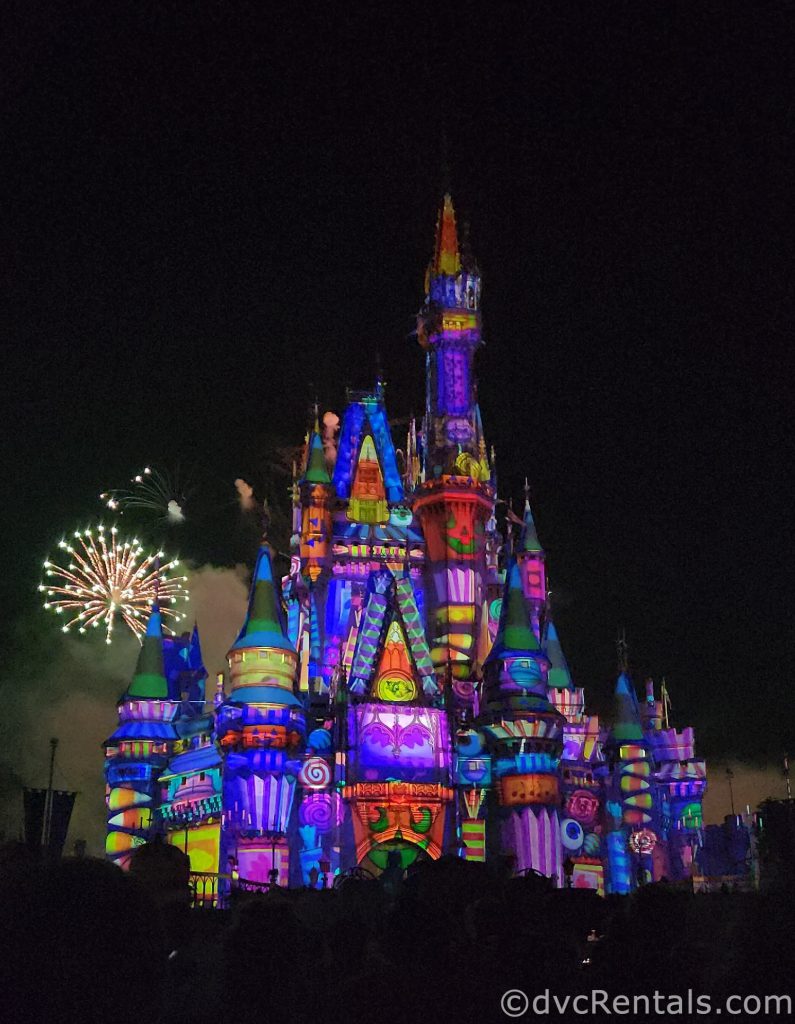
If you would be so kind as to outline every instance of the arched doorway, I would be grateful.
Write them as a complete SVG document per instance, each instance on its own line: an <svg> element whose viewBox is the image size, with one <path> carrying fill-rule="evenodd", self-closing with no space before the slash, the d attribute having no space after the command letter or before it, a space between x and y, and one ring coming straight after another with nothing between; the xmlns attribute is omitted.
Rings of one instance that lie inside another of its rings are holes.
<svg viewBox="0 0 795 1024"><path fill-rule="evenodd" d="M373 845L360 862L361 867L377 877L386 871L395 873L404 871L414 865L431 859L428 853L416 844L403 839L393 839Z"/></svg>

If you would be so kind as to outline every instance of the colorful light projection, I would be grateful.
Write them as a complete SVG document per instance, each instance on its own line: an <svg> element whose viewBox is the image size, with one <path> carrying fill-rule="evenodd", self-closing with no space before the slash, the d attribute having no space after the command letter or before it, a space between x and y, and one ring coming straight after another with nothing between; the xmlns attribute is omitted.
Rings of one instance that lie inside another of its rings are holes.
<svg viewBox="0 0 795 1024"><path fill-rule="evenodd" d="M649 829L641 829L630 834L628 842L629 848L634 854L641 856L651 856L652 853L657 843L657 837L655 833Z"/></svg>
<svg viewBox="0 0 795 1024"><path fill-rule="evenodd" d="M286 833L296 789L296 780L293 776L261 773L254 773L246 762L237 756L227 761L227 772L223 788L226 827L253 833Z"/></svg>
<svg viewBox="0 0 795 1024"><path fill-rule="evenodd" d="M330 483L302 484L306 492L302 508L300 547L301 563L305 573L312 582L316 582L323 570L327 559L331 534Z"/></svg>
<svg viewBox="0 0 795 1024"><path fill-rule="evenodd" d="M505 775L499 779L498 788L498 797L501 805L507 807L525 806L535 804L557 805L560 800L559 781L557 775L534 773L533 774Z"/></svg>
<svg viewBox="0 0 795 1024"><path fill-rule="evenodd" d="M605 896L604 875L604 868L600 860L593 858L578 858L574 863L571 878L571 886L576 889L587 889L594 890L600 896Z"/></svg>
<svg viewBox="0 0 795 1024"><path fill-rule="evenodd" d="M412 844L435 860L441 856L446 808L453 800L454 790L441 785L395 781L358 783L345 789L344 796L351 804L357 860L359 864L377 847L394 840Z"/></svg>
<svg viewBox="0 0 795 1024"><path fill-rule="evenodd" d="M619 678L612 726L586 713L584 692L575 686L547 607L547 568L528 500L525 510L511 560L496 514L496 462L487 449L476 394L473 354L480 343L480 282L472 259L459 253L452 202L444 203L417 336L427 352L426 407L421 427L411 422L400 470L384 403L384 386L350 394L337 445L335 416L322 437L318 422L307 436L302 468L293 472L291 566L284 584L286 624L266 545L258 557L245 624L230 652L230 688L217 687L213 711L204 716L199 643L173 641L165 659L137 672L121 706L119 727L107 744L108 851L119 863L155 832L188 849L194 869L219 870L251 881L313 884L359 864L374 872L399 872L418 860L451 851L477 862L493 851L513 857L516 870L532 869L579 888L628 892L650 875L685 878L700 826L706 769L694 756L692 731L661 728L668 710L649 690L642 712L626 672ZM650 858L638 844L645 830L659 838ZM163 642L160 636L146 639L141 652Z"/></svg>
<svg viewBox="0 0 795 1024"><path fill-rule="evenodd" d="M631 892L633 887L633 875L627 845L627 836L623 830L616 830L608 834L607 839L609 882L609 889L610 893L625 894Z"/></svg>
<svg viewBox="0 0 795 1024"><path fill-rule="evenodd" d="M384 523L388 521L389 514L384 481L372 436L368 434L363 439L360 451L347 514L349 519L361 523Z"/></svg>
<svg viewBox="0 0 795 1024"><path fill-rule="evenodd" d="M391 704L367 703L348 709L348 733L351 752L349 763L349 779L356 781L369 781L397 779L414 782L448 782L450 766L449 741L446 716L443 710L434 708Z"/></svg>
<svg viewBox="0 0 795 1024"><path fill-rule="evenodd" d="M515 871L534 869L542 874L555 879L560 888L563 884L563 848L560 837L560 824L557 811L552 807L524 807L519 810L513 810L502 823L502 838L504 848L512 850L516 858Z"/></svg>
<svg viewBox="0 0 795 1024"><path fill-rule="evenodd" d="M393 619L388 629L375 679L374 694L377 700L388 702L403 703L415 700L418 690L413 678L412 667L405 635L398 621Z"/></svg>
<svg viewBox="0 0 795 1024"><path fill-rule="evenodd" d="M216 822L170 831L167 835L167 842L181 850L189 857L191 872L218 873L220 861L221 833L221 822Z"/></svg>
<svg viewBox="0 0 795 1024"><path fill-rule="evenodd" d="M632 827L648 824L652 817L651 767L643 746L632 744L625 744L619 748L620 766L619 786L622 796L623 822Z"/></svg>
<svg viewBox="0 0 795 1024"><path fill-rule="evenodd" d="M235 859L236 867L240 880L264 883L271 881L271 871L276 870L276 881L279 886L286 888L289 884L289 869L290 853L287 841L284 837L271 836L267 837L240 837L237 842Z"/></svg>

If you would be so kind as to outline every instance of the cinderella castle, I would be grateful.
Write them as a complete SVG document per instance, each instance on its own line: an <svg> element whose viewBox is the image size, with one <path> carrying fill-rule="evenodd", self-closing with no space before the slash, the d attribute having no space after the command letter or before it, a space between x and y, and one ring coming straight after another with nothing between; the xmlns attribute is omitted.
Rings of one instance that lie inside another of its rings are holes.
<svg viewBox="0 0 795 1024"><path fill-rule="evenodd" d="M395 448L380 380L371 390L350 393L341 421L329 414L309 433L293 485L292 563L288 576L275 579L269 546L263 541L255 563L246 618L228 653L228 673L208 696L197 631L190 637L164 637L158 607L153 608L133 679L119 702L119 726L106 743L107 855L124 867L137 847L156 837L187 852L193 871L288 886L331 884L332 877L357 867L373 873L451 854L476 862L502 857L517 873L532 870L565 885L622 894L649 880L689 878L702 826L705 763L695 757L693 730L669 727L666 698L648 681L640 700L624 663L617 677L611 722L587 712L583 689L573 681L550 611L545 558L529 504L501 530L497 524L495 456L487 447L477 399L474 362L481 340L481 281L475 261L459 246L453 203L444 197L416 331L426 366L426 405L422 424L410 423L403 453Z"/></svg>

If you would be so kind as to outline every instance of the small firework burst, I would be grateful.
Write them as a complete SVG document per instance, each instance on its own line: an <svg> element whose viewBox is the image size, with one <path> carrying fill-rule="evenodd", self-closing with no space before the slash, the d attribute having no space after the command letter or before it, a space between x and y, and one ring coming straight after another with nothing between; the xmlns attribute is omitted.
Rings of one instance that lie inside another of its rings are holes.
<svg viewBox="0 0 795 1024"><path fill-rule="evenodd" d="M68 632L74 627L83 635L90 628L105 628L106 643L111 644L114 627L120 618L138 638L145 632L148 610L156 600L165 618L178 622L184 618L173 606L186 595L186 577L171 575L180 566L177 559L166 559L162 551L147 554L138 539L126 540L120 537L115 526L107 530L100 524L97 528L74 532L74 542L62 540L58 546L66 555L57 562L49 558L44 562L45 578L38 588L45 596L44 607L67 619L61 630Z"/></svg>
<svg viewBox="0 0 795 1024"><path fill-rule="evenodd" d="M108 509L121 515L126 511L137 509L156 514L159 519L173 525L181 525L185 520L185 497L177 477L147 466L132 478L130 488L105 491L99 497Z"/></svg>

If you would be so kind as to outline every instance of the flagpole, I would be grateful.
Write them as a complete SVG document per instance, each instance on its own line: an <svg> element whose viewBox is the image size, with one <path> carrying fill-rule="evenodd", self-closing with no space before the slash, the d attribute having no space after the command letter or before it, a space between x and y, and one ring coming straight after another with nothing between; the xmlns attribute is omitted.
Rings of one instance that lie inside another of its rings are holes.
<svg viewBox="0 0 795 1024"><path fill-rule="evenodd" d="M55 759L57 746L59 742L57 738L52 738L50 741L51 750L48 783L45 801L43 828L42 845L45 849L49 848L50 842L53 804L53 791L54 769Z"/></svg>

